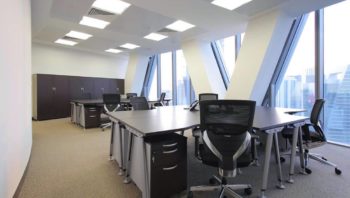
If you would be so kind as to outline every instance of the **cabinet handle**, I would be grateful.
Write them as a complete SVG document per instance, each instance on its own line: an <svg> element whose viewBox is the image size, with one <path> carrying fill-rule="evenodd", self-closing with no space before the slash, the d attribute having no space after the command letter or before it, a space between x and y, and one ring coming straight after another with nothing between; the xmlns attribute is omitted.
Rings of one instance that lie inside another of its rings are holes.
<svg viewBox="0 0 350 198"><path fill-rule="evenodd" d="M93 108L94 109L89 109L89 111L94 112L97 110Z"/></svg>
<svg viewBox="0 0 350 198"><path fill-rule="evenodd" d="M177 168L178 165L176 165L174 166L165 168L161 168L165 171L167 171L172 170L176 168Z"/></svg>
<svg viewBox="0 0 350 198"><path fill-rule="evenodd" d="M56 87L52 87L52 90L55 91L56 91Z"/></svg>
<svg viewBox="0 0 350 198"><path fill-rule="evenodd" d="M164 147L172 147L177 145L178 143L176 141L175 143L162 145Z"/></svg>
<svg viewBox="0 0 350 198"><path fill-rule="evenodd" d="M163 151L163 154L169 154L174 153L178 151L177 147L176 149L168 151Z"/></svg>
<svg viewBox="0 0 350 198"><path fill-rule="evenodd" d="M93 118L97 116L95 115L90 115L89 117Z"/></svg>

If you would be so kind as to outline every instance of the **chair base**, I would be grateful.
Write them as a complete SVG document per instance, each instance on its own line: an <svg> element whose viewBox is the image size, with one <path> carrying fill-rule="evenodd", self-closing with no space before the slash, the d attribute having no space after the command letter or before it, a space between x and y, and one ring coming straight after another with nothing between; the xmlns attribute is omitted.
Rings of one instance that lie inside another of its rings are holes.
<svg viewBox="0 0 350 198"><path fill-rule="evenodd" d="M190 187L190 191L188 195L188 198L194 197L193 196L192 192L209 191L219 191L219 198L223 198L225 196L223 195L228 195L234 198L242 198L242 196L241 196L234 191L237 190L244 190L245 194L250 195L252 192L252 188L250 184L226 184L226 180L225 178L221 179L214 175L210 180L210 183L219 183L219 185L198 186L196 186Z"/></svg>
<svg viewBox="0 0 350 198"><path fill-rule="evenodd" d="M101 124L100 127L102 130L103 131L105 131L103 130L112 126L112 125L111 121L110 123Z"/></svg>

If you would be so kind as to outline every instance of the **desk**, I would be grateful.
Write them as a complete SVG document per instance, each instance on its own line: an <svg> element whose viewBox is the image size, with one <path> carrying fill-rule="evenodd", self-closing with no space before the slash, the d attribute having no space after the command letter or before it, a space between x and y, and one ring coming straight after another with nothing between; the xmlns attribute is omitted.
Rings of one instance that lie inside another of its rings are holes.
<svg viewBox="0 0 350 198"><path fill-rule="evenodd" d="M98 127L100 124L100 119L101 109L103 105L104 104L102 99L82 99L80 100L73 100L70 102L71 106L71 122L72 122L81 126L84 128ZM130 103L130 100L125 98L121 98L121 104L126 104ZM89 107L88 109L86 108ZM90 113L85 113L88 112Z"/></svg>
<svg viewBox="0 0 350 198"><path fill-rule="evenodd" d="M143 138L148 136L172 133L181 130L185 130L199 126L200 121L200 116L198 111L192 112L184 109L184 106L169 106L167 107L161 107L153 110L137 111L112 112L108 114L113 123L111 139L111 159L116 159L121 169L125 169L126 183L129 175L142 192L142 198L149 198L148 162L145 145ZM265 154L263 174L262 178L261 197L265 197L264 193L267 187L268 173L271 154L272 142L274 141L276 150L276 154L279 160L279 154L277 137L277 133L281 131L284 126L294 124L296 128L293 134L293 141L294 149L292 150L289 181L292 181L292 176L294 173L294 163L298 133L300 127L307 119L307 117L289 115L280 110L274 108L256 107L253 128L256 130L261 131L267 134L267 142L265 148ZM278 159L278 175L279 187L283 188L281 168ZM118 123L123 124L130 133L124 133L120 130L116 133ZM143 164L140 170L140 163ZM115 145L119 143L119 147Z"/></svg>

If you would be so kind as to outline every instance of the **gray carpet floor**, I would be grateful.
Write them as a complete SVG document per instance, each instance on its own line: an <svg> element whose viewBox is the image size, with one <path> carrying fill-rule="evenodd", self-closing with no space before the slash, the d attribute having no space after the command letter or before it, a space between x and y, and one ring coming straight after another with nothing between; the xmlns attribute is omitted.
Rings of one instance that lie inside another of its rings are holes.
<svg viewBox="0 0 350 198"><path fill-rule="evenodd" d="M28 169L19 198L91 198L137 198L141 197L141 193L134 184L124 185L121 177L117 175L118 167L116 163L108 160L110 134L109 130L103 132L99 129L92 129L84 130L77 126L70 123L68 119L60 119L47 121L33 122L33 144L31 160ZM350 149L329 144L312 151L324 154L329 160L339 165L343 172L340 176L335 175L333 168L310 160L310 167L314 173L307 175L295 174L295 184L285 183L286 189L280 190L275 187L277 180L274 158L271 163L268 187L266 194L269 198L294 198L298 197L337 198L350 197L350 157L349 153ZM193 139L188 131L188 186L205 185L212 174L217 173L216 169L202 164L193 157ZM253 194L245 197L257 197L260 191L262 166L257 167L254 166L242 169L242 174L228 181L235 183L250 183L253 188ZM195 193L193 197L209 198L217 196L217 192L206 193ZM289 165L288 161L282 165L284 178L288 176ZM173 197L186 197L186 193L184 192ZM260 162L262 163L263 156L260 152ZM300 169L296 162L296 172Z"/></svg>

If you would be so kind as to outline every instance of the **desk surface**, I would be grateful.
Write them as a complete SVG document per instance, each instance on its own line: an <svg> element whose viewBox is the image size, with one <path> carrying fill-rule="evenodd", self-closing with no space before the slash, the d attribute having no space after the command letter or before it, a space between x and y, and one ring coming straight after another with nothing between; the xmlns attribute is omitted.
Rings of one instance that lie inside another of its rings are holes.
<svg viewBox="0 0 350 198"><path fill-rule="evenodd" d="M166 106L164 107L160 107L152 110L136 111L128 111L110 112L108 114L112 120L116 120L139 132L144 136L155 135L193 128L200 125L200 115L199 111L191 111L184 109L186 106ZM287 114L282 110L278 108L256 107L253 126L254 129L264 131L275 128L298 122L303 122L309 118L302 116L296 116Z"/></svg>
<svg viewBox="0 0 350 198"><path fill-rule="evenodd" d="M76 100L71 100L71 102L74 102L80 104L87 105L91 104L92 105L100 104L104 104L102 99L78 99ZM130 100L125 98L121 98L121 103L129 103L130 101Z"/></svg>

